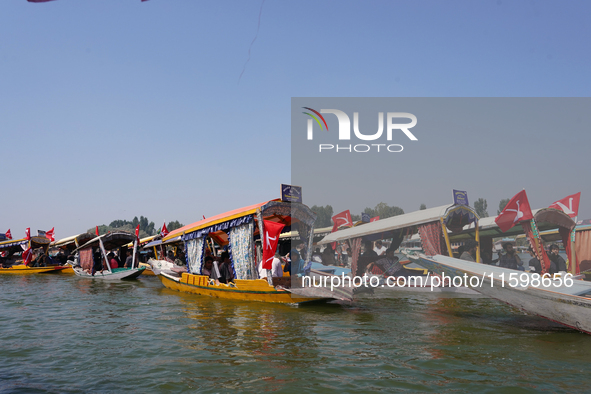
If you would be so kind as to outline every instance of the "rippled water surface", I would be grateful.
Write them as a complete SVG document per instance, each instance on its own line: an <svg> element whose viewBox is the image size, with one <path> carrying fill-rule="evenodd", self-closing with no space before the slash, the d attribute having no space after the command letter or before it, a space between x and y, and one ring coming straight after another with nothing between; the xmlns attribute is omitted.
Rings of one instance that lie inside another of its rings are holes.
<svg viewBox="0 0 591 394"><path fill-rule="evenodd" d="M382 293L379 298L364 298L352 305L321 305L298 307L249 302L235 302L179 293L164 288L156 277L145 277L131 282L109 283L66 275L5 276L0 276L0 393L120 392L126 390L145 393L190 392L309 392L390 391L395 389L428 392L471 392L475 390L495 392L588 392L591 381L591 337L533 316L524 315L499 302L484 298L444 298L436 294Z"/></svg>

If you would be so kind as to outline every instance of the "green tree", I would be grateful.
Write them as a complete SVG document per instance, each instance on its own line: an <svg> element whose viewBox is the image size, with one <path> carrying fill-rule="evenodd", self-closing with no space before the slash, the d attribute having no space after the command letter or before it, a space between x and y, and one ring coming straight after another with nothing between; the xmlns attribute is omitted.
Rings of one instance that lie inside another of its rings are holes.
<svg viewBox="0 0 591 394"><path fill-rule="evenodd" d="M483 218L488 217L487 207L487 203L486 199L480 198L474 203L474 207L477 214L480 218Z"/></svg>
<svg viewBox="0 0 591 394"><path fill-rule="evenodd" d="M427 204L422 203L420 206L419 210L425 210L427 208L426 205Z"/></svg>
<svg viewBox="0 0 591 394"><path fill-rule="evenodd" d="M172 221L167 224L167 230L169 231L173 231L184 226L185 225L181 223L177 220L178 221Z"/></svg>
<svg viewBox="0 0 591 394"><path fill-rule="evenodd" d="M315 223L316 228L328 227L332 225L332 221L331 219L333 215L333 209L331 205L321 206L317 206L315 205L311 207L311 210L317 214L317 219Z"/></svg>
<svg viewBox="0 0 591 394"><path fill-rule="evenodd" d="M403 214L405 213L401 208L394 206L389 206L383 202L379 202L374 209L368 207L363 211L371 217L369 218L378 216L382 219Z"/></svg>
<svg viewBox="0 0 591 394"><path fill-rule="evenodd" d="M503 210L506 206L510 200L509 198L505 198L507 199L502 199L499 203L499 208L497 212L497 215L499 215Z"/></svg>

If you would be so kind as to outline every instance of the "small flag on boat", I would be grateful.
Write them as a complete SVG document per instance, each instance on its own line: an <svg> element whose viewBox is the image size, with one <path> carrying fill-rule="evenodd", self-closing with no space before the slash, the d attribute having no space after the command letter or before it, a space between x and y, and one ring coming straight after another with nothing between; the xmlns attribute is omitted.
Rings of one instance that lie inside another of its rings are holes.
<svg viewBox="0 0 591 394"><path fill-rule="evenodd" d="M24 265L28 265L31 263L32 259L32 251L30 247L24 251L22 255L23 259L23 263Z"/></svg>
<svg viewBox="0 0 591 394"><path fill-rule="evenodd" d="M202 215L204 220L207 218L203 215Z"/></svg>
<svg viewBox="0 0 591 394"><path fill-rule="evenodd" d="M279 234L280 236L282 230L285 226L284 224L265 220L263 220L265 237L264 235L263 258L262 268L268 270L272 269L272 264L279 239Z"/></svg>
<svg viewBox="0 0 591 394"><path fill-rule="evenodd" d="M135 234L139 241L139 237L140 225L138 224L135 231Z"/></svg>
<svg viewBox="0 0 591 394"><path fill-rule="evenodd" d="M12 239L11 231L9 228L5 234L6 238L8 239Z"/></svg>
<svg viewBox="0 0 591 394"><path fill-rule="evenodd" d="M160 232L161 236L164 237L169 234L169 231L167 230L165 222L164 221L162 228Z"/></svg>
<svg viewBox="0 0 591 394"><path fill-rule="evenodd" d="M97 225L95 231L96 236L99 236L99 229Z"/></svg>
<svg viewBox="0 0 591 394"><path fill-rule="evenodd" d="M30 228L26 228L26 235L25 239L29 240L31 239L30 234Z"/></svg>
<svg viewBox="0 0 591 394"><path fill-rule="evenodd" d="M48 231L45 232L46 239L47 237L51 242L55 241L54 234L54 227L52 227L52 229Z"/></svg>
<svg viewBox="0 0 591 394"><path fill-rule="evenodd" d="M332 217L333 223L334 223L332 232L336 231L339 228L344 226L348 227L352 227L353 224L352 221L351 215L349 210L346 210Z"/></svg>
<svg viewBox="0 0 591 394"><path fill-rule="evenodd" d="M370 222L374 222L379 220L380 218L380 216L377 216L372 218L371 217Z"/></svg>
<svg viewBox="0 0 591 394"><path fill-rule="evenodd" d="M529 202L525 190L522 190L513 197L507 204L503 210L495 219L496 224L498 225L502 232L506 232L521 221L529 220L533 218Z"/></svg>
<svg viewBox="0 0 591 394"><path fill-rule="evenodd" d="M570 195L564 198L555 202L548 207L553 208L561 210L572 218L578 216L578 211L580 199L581 192L572 195Z"/></svg>

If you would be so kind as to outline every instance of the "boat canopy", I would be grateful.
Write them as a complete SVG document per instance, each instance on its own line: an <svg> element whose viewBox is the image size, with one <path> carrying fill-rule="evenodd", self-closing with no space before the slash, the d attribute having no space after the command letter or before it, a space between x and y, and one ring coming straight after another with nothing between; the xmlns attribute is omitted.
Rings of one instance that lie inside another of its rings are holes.
<svg viewBox="0 0 591 394"><path fill-rule="evenodd" d="M0 251L4 252L8 252L8 254L12 254L24 251L29 245L33 249L41 247L47 249L50 243L49 239L45 237L33 236L29 240L25 238L16 240L9 240L0 242Z"/></svg>
<svg viewBox="0 0 591 394"><path fill-rule="evenodd" d="M281 223L285 225L283 232L291 231L292 224L299 222L312 226L316 218L316 214L303 204L284 202L276 199L230 211L187 225L171 232L161 240L165 242L180 235L184 241L202 237L206 235L210 236L218 245L228 245L228 231L232 228L248 223L254 219L257 212L261 212L262 219ZM254 232L258 235L258 227Z"/></svg>
<svg viewBox="0 0 591 394"><path fill-rule="evenodd" d="M299 240L300 238L299 232L295 230L293 231L285 232L280 235L280 240L284 241L289 240ZM323 237L331 233L333 227L331 225L330 227L326 227L315 229L314 230L314 237Z"/></svg>
<svg viewBox="0 0 591 394"><path fill-rule="evenodd" d="M380 238L393 238L396 232L402 230L408 235L416 233L419 226L426 224L443 222L450 231L459 231L465 226L479 219L471 207L463 205L445 205L443 206L417 211L372 222L359 226L338 231L328 235L318 244L324 244L351 239L376 235L380 235Z"/></svg>
<svg viewBox="0 0 591 394"><path fill-rule="evenodd" d="M52 242L50 246L63 248L64 247L73 249L83 244L96 237L96 235L87 233L80 234L68 237Z"/></svg>
<svg viewBox="0 0 591 394"><path fill-rule="evenodd" d="M175 237L164 242L160 239L152 241L144 245L143 244L143 249L148 249L156 246L163 245L167 245L182 242L181 236L180 235L176 237Z"/></svg>
<svg viewBox="0 0 591 394"><path fill-rule="evenodd" d="M84 244L80 246L75 250L85 249L92 246L97 247L99 246L101 240L106 250L114 249L125 245L132 242L136 239L135 235L128 232L120 231L113 232L109 232L94 238Z"/></svg>

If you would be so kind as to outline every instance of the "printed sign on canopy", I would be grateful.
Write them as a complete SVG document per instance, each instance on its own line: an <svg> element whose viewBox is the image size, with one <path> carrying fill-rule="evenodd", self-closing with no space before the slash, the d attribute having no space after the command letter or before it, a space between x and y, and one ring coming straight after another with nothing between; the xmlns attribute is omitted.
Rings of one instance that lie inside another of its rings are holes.
<svg viewBox="0 0 591 394"><path fill-rule="evenodd" d="M454 206L455 205L464 205L469 206L467 192L453 189Z"/></svg>
<svg viewBox="0 0 591 394"><path fill-rule="evenodd" d="M284 202L289 202L302 203L302 188L299 186L295 186L291 185L281 184L281 200Z"/></svg>

